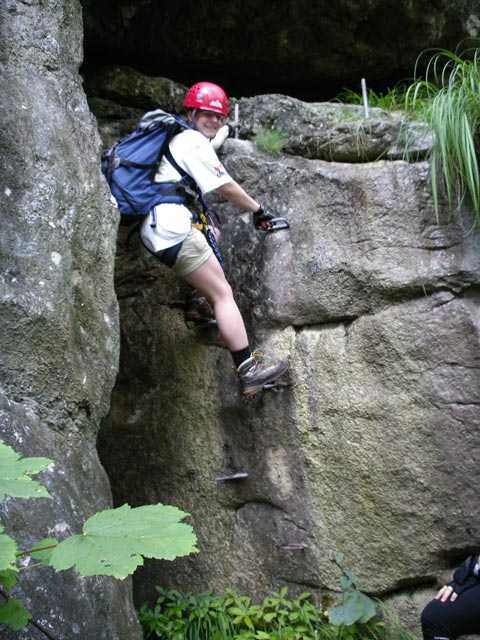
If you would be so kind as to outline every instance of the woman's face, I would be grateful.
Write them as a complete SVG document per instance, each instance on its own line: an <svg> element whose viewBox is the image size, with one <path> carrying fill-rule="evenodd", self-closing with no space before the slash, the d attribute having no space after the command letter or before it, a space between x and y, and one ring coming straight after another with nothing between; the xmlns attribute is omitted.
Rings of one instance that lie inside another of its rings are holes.
<svg viewBox="0 0 480 640"><path fill-rule="evenodd" d="M196 130L203 134L205 136L210 139L214 137L221 126L223 122L223 117L221 114L214 112L205 110L197 109L192 118L192 114L190 112L189 120Z"/></svg>

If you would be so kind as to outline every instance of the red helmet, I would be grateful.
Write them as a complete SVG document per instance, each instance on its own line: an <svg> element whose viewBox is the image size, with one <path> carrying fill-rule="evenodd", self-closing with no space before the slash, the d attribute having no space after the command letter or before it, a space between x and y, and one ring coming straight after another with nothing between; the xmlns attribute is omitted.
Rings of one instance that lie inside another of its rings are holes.
<svg viewBox="0 0 480 640"><path fill-rule="evenodd" d="M195 108L212 111L224 115L228 115L228 99L226 94L220 86L210 82L198 82L190 87L186 94L183 104L185 108Z"/></svg>

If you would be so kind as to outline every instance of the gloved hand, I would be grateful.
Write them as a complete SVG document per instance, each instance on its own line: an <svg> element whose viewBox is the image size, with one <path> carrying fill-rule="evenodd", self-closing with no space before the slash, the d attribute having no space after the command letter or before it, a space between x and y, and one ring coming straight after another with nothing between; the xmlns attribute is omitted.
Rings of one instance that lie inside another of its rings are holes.
<svg viewBox="0 0 480 640"><path fill-rule="evenodd" d="M453 580L446 585L452 587L453 591L459 595L469 588L479 584L479 578L472 573L477 563L478 556L471 555L456 569L453 575Z"/></svg>
<svg viewBox="0 0 480 640"><path fill-rule="evenodd" d="M268 229L271 225L271 221L275 218L275 215L265 210L261 204L258 211L253 213L253 222L255 229L260 230L264 230Z"/></svg>

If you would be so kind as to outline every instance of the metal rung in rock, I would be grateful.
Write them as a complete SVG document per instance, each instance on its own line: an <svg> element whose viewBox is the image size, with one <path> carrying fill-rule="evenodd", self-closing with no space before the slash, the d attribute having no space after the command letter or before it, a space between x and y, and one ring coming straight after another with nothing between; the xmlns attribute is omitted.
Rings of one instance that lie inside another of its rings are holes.
<svg viewBox="0 0 480 640"><path fill-rule="evenodd" d="M216 477L216 481L225 481L238 480L243 479L248 477L248 473L246 472L237 472L235 473Z"/></svg>
<svg viewBox="0 0 480 640"><path fill-rule="evenodd" d="M283 550L292 551L296 551L303 550L308 548L308 544L302 543L291 542L280 546Z"/></svg>

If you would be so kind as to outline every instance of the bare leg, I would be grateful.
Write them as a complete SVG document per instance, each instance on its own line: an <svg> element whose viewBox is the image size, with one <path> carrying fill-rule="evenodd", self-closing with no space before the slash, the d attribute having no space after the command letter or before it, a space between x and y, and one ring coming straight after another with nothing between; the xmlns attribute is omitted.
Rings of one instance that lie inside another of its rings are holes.
<svg viewBox="0 0 480 640"><path fill-rule="evenodd" d="M218 328L227 348L233 352L242 350L248 346L248 339L242 316L234 299L232 290L216 257L212 255L199 268L185 277L186 282L201 292L213 305Z"/></svg>
<svg viewBox="0 0 480 640"><path fill-rule="evenodd" d="M185 277L186 281L201 292L213 305L218 327L226 346L231 352L236 365L243 393L247 397L261 391L267 385L274 382L288 370L288 362L280 360L272 364L261 364L251 355L244 322L233 296L232 290L216 257L212 254L205 263L199 268ZM241 358L241 362L235 361Z"/></svg>

